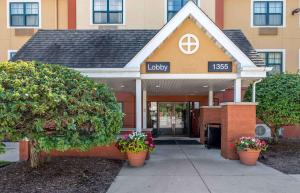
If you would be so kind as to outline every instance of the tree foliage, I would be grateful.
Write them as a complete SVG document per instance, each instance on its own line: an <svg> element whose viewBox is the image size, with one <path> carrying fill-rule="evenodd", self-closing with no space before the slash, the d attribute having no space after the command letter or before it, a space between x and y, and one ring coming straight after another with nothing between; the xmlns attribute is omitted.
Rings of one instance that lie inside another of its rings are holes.
<svg viewBox="0 0 300 193"><path fill-rule="evenodd" d="M256 89L256 102L258 102L257 111L257 117L269 126L275 130L283 126L299 124L300 122L300 74L277 74L266 78L261 82L257 84ZM245 98L247 101L251 101L252 97L252 84L248 89L246 93Z"/></svg>
<svg viewBox="0 0 300 193"><path fill-rule="evenodd" d="M6 62L0 63L0 142L5 138L16 140L26 137L30 140L36 152L44 151L48 152L55 149L63 151L73 148L77 148L81 150L86 150L94 146L110 144L116 137L119 132L122 122L122 114L119 106L112 92L106 85L98 83L88 78L83 76L78 72L58 65L42 64L34 62L19 62Z"/></svg>

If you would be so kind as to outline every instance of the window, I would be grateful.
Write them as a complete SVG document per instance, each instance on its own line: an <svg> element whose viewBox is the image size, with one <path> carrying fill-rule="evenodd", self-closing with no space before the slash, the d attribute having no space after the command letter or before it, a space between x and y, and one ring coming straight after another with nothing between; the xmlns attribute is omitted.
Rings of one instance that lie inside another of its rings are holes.
<svg viewBox="0 0 300 193"><path fill-rule="evenodd" d="M8 60L10 60L16 55L17 51L18 50L8 50Z"/></svg>
<svg viewBox="0 0 300 193"><path fill-rule="evenodd" d="M189 0L167 0L167 21L168 21L183 7ZM198 0L193 0L195 4L198 4Z"/></svg>
<svg viewBox="0 0 300 193"><path fill-rule="evenodd" d="M273 67L272 71L268 73L269 75L283 72L283 52L259 52L260 56L262 57L264 61L266 66L271 67Z"/></svg>
<svg viewBox="0 0 300 193"><path fill-rule="evenodd" d="M253 6L253 26L283 26L283 1L254 1Z"/></svg>
<svg viewBox="0 0 300 193"><path fill-rule="evenodd" d="M123 0L93 0L93 24L122 24L123 22Z"/></svg>
<svg viewBox="0 0 300 193"><path fill-rule="evenodd" d="M39 3L37 2L12 2L9 4L10 20L10 26L15 27L38 27L39 25Z"/></svg>

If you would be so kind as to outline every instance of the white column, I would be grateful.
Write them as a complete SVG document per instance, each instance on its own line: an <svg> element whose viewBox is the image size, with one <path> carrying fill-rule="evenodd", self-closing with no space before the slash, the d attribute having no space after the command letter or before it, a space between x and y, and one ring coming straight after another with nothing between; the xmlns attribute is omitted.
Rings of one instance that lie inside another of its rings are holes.
<svg viewBox="0 0 300 193"><path fill-rule="evenodd" d="M235 79L234 82L234 102L241 102L241 79L239 78L237 79Z"/></svg>
<svg viewBox="0 0 300 193"><path fill-rule="evenodd" d="M136 131L141 132L142 130L142 88L141 79L136 79Z"/></svg>
<svg viewBox="0 0 300 193"><path fill-rule="evenodd" d="M209 93L208 102L208 106L213 106L214 105L213 102L213 90L211 89L209 89Z"/></svg>
<svg viewBox="0 0 300 193"><path fill-rule="evenodd" d="M147 91L145 90L143 90L143 129L146 129L147 127Z"/></svg>

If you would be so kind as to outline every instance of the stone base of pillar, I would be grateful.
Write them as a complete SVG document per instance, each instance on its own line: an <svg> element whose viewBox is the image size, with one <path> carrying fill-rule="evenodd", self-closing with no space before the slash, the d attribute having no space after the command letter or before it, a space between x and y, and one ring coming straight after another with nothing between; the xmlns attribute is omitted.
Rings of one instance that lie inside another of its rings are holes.
<svg viewBox="0 0 300 193"><path fill-rule="evenodd" d="M251 137L255 136L256 118L256 103L221 103L222 108L221 113L222 134L221 145L221 154L224 158L236 160L238 157L236 150L235 145L236 140L243 136L251 136Z"/></svg>

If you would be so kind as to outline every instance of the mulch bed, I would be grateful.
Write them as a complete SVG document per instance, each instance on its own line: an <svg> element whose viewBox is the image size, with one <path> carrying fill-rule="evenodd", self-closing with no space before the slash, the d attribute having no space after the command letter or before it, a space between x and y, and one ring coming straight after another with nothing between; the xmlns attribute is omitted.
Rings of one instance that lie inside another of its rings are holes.
<svg viewBox="0 0 300 193"><path fill-rule="evenodd" d="M288 140L280 140L278 144L274 144L270 146L267 152L263 153L263 154L259 161L286 174L300 174L300 139L292 139Z"/></svg>
<svg viewBox="0 0 300 193"><path fill-rule="evenodd" d="M122 161L108 160L97 158L51 158L53 159L49 162L36 169L31 169L27 163L14 163L0 169L0 193L15 193L19 192L26 193L78 193L105 193L119 172L122 166Z"/></svg>

